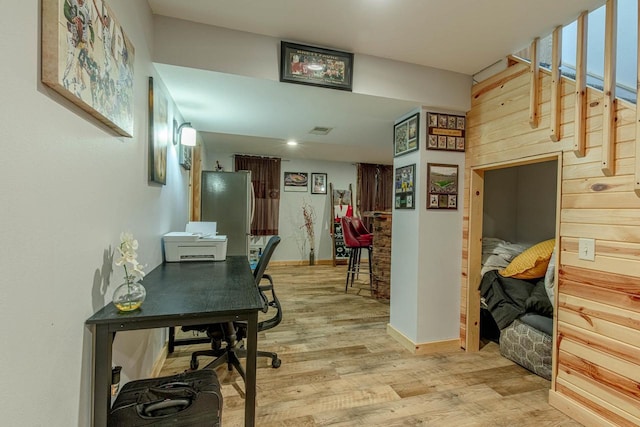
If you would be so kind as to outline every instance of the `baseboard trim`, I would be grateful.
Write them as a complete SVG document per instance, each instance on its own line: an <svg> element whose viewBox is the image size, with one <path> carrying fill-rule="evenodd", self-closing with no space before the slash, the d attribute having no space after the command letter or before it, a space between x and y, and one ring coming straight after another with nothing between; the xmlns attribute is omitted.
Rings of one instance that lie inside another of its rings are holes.
<svg viewBox="0 0 640 427"><path fill-rule="evenodd" d="M423 343L416 343L407 337L402 333L389 324L387 324L387 334L394 338L397 341L405 348L412 353L416 355L423 355L442 352L448 352L463 351L460 346L460 341L458 338L450 340L439 341Z"/></svg>
<svg viewBox="0 0 640 427"><path fill-rule="evenodd" d="M298 261L272 261L268 262L270 266L309 266L308 260ZM330 260L316 260L315 263L317 265L332 265L334 261Z"/></svg>
<svg viewBox="0 0 640 427"><path fill-rule="evenodd" d="M573 419L587 427L615 427L617 424L612 423L592 411L584 406L553 390L549 390L549 404Z"/></svg>
<svg viewBox="0 0 640 427"><path fill-rule="evenodd" d="M165 343L161 351L152 367L151 374L150 372L150 377L154 378L159 377L161 371L166 361L168 354L168 343Z"/></svg>

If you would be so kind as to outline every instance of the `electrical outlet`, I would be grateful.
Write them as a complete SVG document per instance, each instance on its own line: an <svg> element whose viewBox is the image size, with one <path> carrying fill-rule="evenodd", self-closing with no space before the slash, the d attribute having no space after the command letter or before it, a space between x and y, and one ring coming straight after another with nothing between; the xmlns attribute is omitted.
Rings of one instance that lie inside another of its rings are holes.
<svg viewBox="0 0 640 427"><path fill-rule="evenodd" d="M587 238L579 238L579 259L584 260L591 261L595 261L595 240Z"/></svg>

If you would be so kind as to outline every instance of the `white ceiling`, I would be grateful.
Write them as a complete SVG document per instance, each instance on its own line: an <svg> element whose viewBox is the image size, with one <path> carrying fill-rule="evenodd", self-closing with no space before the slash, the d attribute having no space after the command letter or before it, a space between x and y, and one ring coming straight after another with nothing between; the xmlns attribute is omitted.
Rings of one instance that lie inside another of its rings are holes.
<svg viewBox="0 0 640 427"><path fill-rule="evenodd" d="M604 0L272 0L147 0L155 14L329 48L380 57L458 72L471 75L530 44L534 37L548 35L556 26L572 22L582 10L591 10L603 4ZM160 64L156 64L159 73L186 120L198 123L205 145L222 152L355 162L392 163L391 137L394 120L417 105L406 101L385 99L333 90L290 84ZM315 126L334 127L327 137L307 133ZM296 138L301 144L293 149L284 144L288 138ZM196 111L208 113L195 118Z"/></svg>

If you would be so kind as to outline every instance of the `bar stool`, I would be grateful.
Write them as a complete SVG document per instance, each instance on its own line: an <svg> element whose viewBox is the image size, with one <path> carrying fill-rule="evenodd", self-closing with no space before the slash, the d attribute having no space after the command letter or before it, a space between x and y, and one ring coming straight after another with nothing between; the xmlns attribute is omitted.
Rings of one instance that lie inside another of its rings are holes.
<svg viewBox="0 0 640 427"><path fill-rule="evenodd" d="M370 234L359 235L356 231L352 218L344 216L341 219L343 235L345 244L350 250L345 288L345 292L347 292L350 281L353 286L354 277L360 272L361 249L365 248L368 252L368 254L370 289L372 285L372 261L371 257L373 236Z"/></svg>
<svg viewBox="0 0 640 427"><path fill-rule="evenodd" d="M370 238L373 238L373 233L372 233L368 230L364 224L364 223L361 218L357 217L352 217L351 220L356 232L359 236L370 236Z"/></svg>

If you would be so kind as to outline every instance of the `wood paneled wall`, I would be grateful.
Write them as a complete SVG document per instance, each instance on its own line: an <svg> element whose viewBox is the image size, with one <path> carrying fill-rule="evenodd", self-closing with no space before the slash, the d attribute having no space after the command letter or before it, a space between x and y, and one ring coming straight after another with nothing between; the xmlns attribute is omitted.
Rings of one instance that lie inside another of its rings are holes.
<svg viewBox="0 0 640 427"><path fill-rule="evenodd" d="M507 70L475 86L472 91L472 107L467 116L467 149L466 154L461 323L460 333L462 346L472 351L477 349L479 306L480 254L481 250L483 170L553 158L559 159L561 181L557 246L559 250L554 345L554 368L550 402L586 425L640 425L640 198L635 192L636 138L636 106L617 99L615 114L614 176L605 176L602 171L603 111L603 92L587 88L586 127L586 150L582 158L574 154L575 82L563 78L561 84L559 142L553 142L550 137L551 75L545 71L539 72L539 126L532 129L529 123L531 88L529 66L512 58ZM595 238L595 261L580 260L578 256L578 238Z"/></svg>

